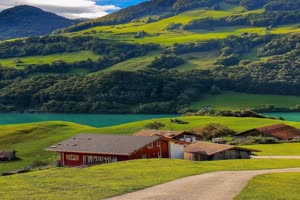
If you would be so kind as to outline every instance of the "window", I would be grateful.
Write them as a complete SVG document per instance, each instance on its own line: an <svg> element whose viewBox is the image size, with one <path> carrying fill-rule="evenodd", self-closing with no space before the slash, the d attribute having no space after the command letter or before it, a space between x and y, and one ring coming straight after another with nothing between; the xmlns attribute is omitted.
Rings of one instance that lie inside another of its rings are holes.
<svg viewBox="0 0 300 200"><path fill-rule="evenodd" d="M153 143L149 144L148 145L148 149L154 148L153 147Z"/></svg>
<svg viewBox="0 0 300 200"><path fill-rule="evenodd" d="M142 155L142 158L145 159L147 158L147 155Z"/></svg>
<svg viewBox="0 0 300 200"><path fill-rule="evenodd" d="M157 147L160 147L161 146L161 142L159 141L157 141Z"/></svg>
<svg viewBox="0 0 300 200"><path fill-rule="evenodd" d="M79 160L79 156L74 154L67 154L66 157L67 161L68 160L76 161Z"/></svg>
<svg viewBox="0 0 300 200"><path fill-rule="evenodd" d="M158 158L162 158L162 156L161 152L158 152Z"/></svg>

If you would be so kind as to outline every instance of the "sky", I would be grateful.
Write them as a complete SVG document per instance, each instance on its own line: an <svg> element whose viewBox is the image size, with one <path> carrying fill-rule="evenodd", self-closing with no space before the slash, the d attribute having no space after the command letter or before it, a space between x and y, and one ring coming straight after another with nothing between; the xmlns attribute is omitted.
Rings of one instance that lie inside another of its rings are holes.
<svg viewBox="0 0 300 200"><path fill-rule="evenodd" d="M33 6L38 7L46 11L49 11L65 17L73 19L78 18L97 18L108 14L109 13L116 11L122 8L137 4L147 0L0 0L0 11L14 6L21 5L29 5Z"/></svg>

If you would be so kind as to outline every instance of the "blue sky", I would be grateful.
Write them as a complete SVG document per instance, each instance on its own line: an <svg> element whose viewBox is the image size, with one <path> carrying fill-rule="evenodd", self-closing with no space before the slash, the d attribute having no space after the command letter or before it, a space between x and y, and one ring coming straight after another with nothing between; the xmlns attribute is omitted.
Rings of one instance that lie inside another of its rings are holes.
<svg viewBox="0 0 300 200"><path fill-rule="evenodd" d="M52 12L65 17L70 18L95 18L103 16L107 14L129 6L137 4L146 0L0 0L0 11L9 8L19 5L29 5L33 6L38 7L46 11Z"/></svg>
<svg viewBox="0 0 300 200"><path fill-rule="evenodd" d="M99 5L101 5L112 4L122 8L137 4L142 2L146 0L98 0L97 3Z"/></svg>

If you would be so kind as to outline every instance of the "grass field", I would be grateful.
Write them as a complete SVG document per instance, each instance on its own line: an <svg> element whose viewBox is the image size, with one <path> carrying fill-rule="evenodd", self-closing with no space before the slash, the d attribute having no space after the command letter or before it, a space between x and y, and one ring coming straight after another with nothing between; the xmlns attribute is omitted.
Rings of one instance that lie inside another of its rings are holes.
<svg viewBox="0 0 300 200"><path fill-rule="evenodd" d="M86 60L89 58L93 60L97 60L102 56L97 55L90 51L81 51L79 52L67 53L55 54L43 56L36 56L24 57L16 58L0 59L0 65L7 67L10 67L20 69L24 69L26 66L34 64L49 64L51 63L59 60L67 62L74 62Z"/></svg>
<svg viewBox="0 0 300 200"><path fill-rule="evenodd" d="M243 93L229 92L225 92L218 95L208 95L204 97L200 100L191 104L191 108L196 109L200 109L204 106L210 105L219 110L235 110L251 108L259 108L264 107L267 105L272 105L276 107L283 108L292 107L300 104L300 97L294 96L272 95L247 94Z"/></svg>
<svg viewBox="0 0 300 200"><path fill-rule="evenodd" d="M273 174L261 175L254 178L242 192L235 200L299 200L299 191L300 177L300 173L283 173L279 174Z"/></svg>
<svg viewBox="0 0 300 200"><path fill-rule="evenodd" d="M267 119L247 118L213 117L181 117L180 119L190 122L188 124L182 125L171 123L169 119L156 119L130 123L122 125L103 128L95 128L72 123L62 122L48 122L27 124L15 125L10 125L0 126L0 150L6 150L10 149L17 150L17 154L22 160L14 162L0 164L0 173L3 172L19 169L30 165L35 161L42 161L50 163L55 163L53 162L59 158L57 154L44 151L44 149L63 140L83 132L86 133L113 134L132 134L142 129L145 129L145 125L155 121L161 122L165 124L164 130L189 130L195 128L200 127L209 123L218 123L223 124L239 132L245 131L252 128L281 123L283 121ZM285 121L284 123L300 128L300 123L294 122L289 122Z"/></svg>
<svg viewBox="0 0 300 200"><path fill-rule="evenodd" d="M151 186L188 176L204 173L223 170L250 170L278 168L299 167L300 160L237 160L223 161L197 162L181 160L161 159L154 159L152 160L138 160L109 164L80 169L81 168L57 168L4 177L0 177L0 194L2 199L15 199L17 196L26 198L23 199L75 199L86 199L90 200L97 199L101 199L142 189Z"/></svg>
<svg viewBox="0 0 300 200"><path fill-rule="evenodd" d="M247 148L259 150L262 152L255 153L258 155L265 156L300 156L300 143L284 143L282 144L269 144L251 145L247 145L243 147Z"/></svg>

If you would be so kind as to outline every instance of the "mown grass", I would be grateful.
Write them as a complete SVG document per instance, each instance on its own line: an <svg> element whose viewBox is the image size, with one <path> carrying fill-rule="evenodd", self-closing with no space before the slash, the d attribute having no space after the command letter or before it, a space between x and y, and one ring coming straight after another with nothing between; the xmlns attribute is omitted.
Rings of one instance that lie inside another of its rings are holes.
<svg viewBox="0 0 300 200"><path fill-rule="evenodd" d="M258 176L251 180L247 187L234 199L237 200L299 200L299 191L300 177L300 173L282 173L278 174L270 174L262 175Z"/></svg>
<svg viewBox="0 0 300 200"><path fill-rule="evenodd" d="M97 55L90 51L78 51L80 52L66 53L62 53L54 54L43 56L36 56L22 57L16 58L0 59L0 65L7 67L15 68L19 69L23 69L29 65L38 64L49 64L59 60L62 61L69 63L86 60L89 58L93 60L98 60L101 56Z"/></svg>
<svg viewBox="0 0 300 200"><path fill-rule="evenodd" d="M16 125L10 125L0 126L0 150L18 150L17 155L22 159L18 161L0 164L0 173L3 172L19 169L30 165L35 161L41 161L49 163L54 163L58 158L58 154L44 151L44 149L63 140L67 139L80 133L118 134L132 134L140 130L145 128L146 125L155 121L160 122L165 124L164 130L188 130L203 126L209 123L220 123L238 132L246 131L246 130L258 127L280 123L283 123L283 121L267 119L247 118L214 117L180 117L179 119L189 122L189 124L182 125L171 123L169 119L156 119L130 123L116 126L101 128L96 128L72 123L62 122L47 122ZM284 121L287 124L300 128L300 123L296 122L290 122Z"/></svg>
<svg viewBox="0 0 300 200"><path fill-rule="evenodd" d="M300 156L300 143L285 143L281 144L266 144L250 145L246 145L243 147L253 149L259 150L262 152L258 152L255 154L262 156Z"/></svg>
<svg viewBox="0 0 300 200"><path fill-rule="evenodd" d="M264 107L267 105L274 105L275 107L279 107L283 108L292 107L300 104L300 97L295 96L273 95L248 94L244 93L230 92L225 92L218 95L208 95L204 97L198 101L191 104L191 108L196 109L200 109L204 106L208 105L212 106L216 109L223 110L235 110L251 108L259 108Z"/></svg>
<svg viewBox="0 0 300 200"><path fill-rule="evenodd" d="M0 177L0 194L2 199L16 199L16 196L26 199L80 199L102 199L134 191L187 176L195 175L209 172L225 170L250 170L299 167L300 160L235 160L225 161L197 162L181 160L161 159L154 159L150 160L137 160L96 166L82 169L78 168L58 168L5 177Z"/></svg>

